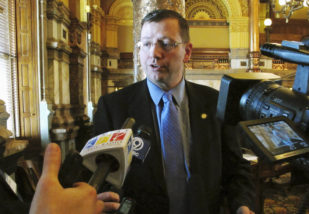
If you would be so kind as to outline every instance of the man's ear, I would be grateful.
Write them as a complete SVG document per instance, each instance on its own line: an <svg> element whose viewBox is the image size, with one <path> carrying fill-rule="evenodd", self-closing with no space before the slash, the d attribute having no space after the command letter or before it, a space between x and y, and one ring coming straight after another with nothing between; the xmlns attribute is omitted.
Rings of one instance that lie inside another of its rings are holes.
<svg viewBox="0 0 309 214"><path fill-rule="evenodd" d="M189 61L192 53L192 43L188 42L186 45L185 50L185 55L183 61L185 63Z"/></svg>

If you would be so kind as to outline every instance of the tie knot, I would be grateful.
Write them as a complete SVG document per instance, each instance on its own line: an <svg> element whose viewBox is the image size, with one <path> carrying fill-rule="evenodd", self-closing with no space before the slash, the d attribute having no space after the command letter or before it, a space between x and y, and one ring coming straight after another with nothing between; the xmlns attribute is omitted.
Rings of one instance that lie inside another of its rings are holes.
<svg viewBox="0 0 309 214"><path fill-rule="evenodd" d="M170 93L164 93L162 97L163 102L165 103L170 102L172 102L172 94Z"/></svg>

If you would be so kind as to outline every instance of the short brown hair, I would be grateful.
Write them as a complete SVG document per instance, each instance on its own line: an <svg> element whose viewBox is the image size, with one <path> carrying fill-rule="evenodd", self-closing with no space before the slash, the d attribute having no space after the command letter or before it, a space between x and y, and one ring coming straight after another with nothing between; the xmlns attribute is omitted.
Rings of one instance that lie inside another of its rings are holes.
<svg viewBox="0 0 309 214"><path fill-rule="evenodd" d="M189 30L189 26L187 20L183 18L180 14L175 11L171 10L163 9L159 9L161 10L155 10L149 13L143 18L141 24L141 28L147 22L159 22L164 19L170 18L174 18L178 20L179 25L180 29L180 34L183 41L184 42L188 42L190 41Z"/></svg>

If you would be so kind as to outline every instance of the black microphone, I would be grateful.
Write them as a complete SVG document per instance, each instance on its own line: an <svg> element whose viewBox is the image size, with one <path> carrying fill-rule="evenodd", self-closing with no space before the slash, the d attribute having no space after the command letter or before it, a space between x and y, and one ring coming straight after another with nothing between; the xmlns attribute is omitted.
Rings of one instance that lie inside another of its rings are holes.
<svg viewBox="0 0 309 214"><path fill-rule="evenodd" d="M151 129L149 127L142 125L137 129L136 136L134 137L133 146L133 155L135 160L138 160L139 163L143 163L147 156L151 148L150 137L152 133Z"/></svg>
<svg viewBox="0 0 309 214"><path fill-rule="evenodd" d="M298 50L294 48L283 46L279 44L273 43L266 43L260 47L261 53L264 55L274 58L282 59L282 60L293 63L305 65L309 65L309 51L307 50ZM299 44L297 47L299 48Z"/></svg>

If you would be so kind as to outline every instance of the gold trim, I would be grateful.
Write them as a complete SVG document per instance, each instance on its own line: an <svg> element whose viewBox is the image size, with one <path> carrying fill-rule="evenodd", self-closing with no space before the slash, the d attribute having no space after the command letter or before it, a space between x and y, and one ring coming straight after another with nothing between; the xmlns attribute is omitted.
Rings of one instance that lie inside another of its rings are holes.
<svg viewBox="0 0 309 214"><path fill-rule="evenodd" d="M0 13L2 14L4 10L4 8L0 6Z"/></svg>

